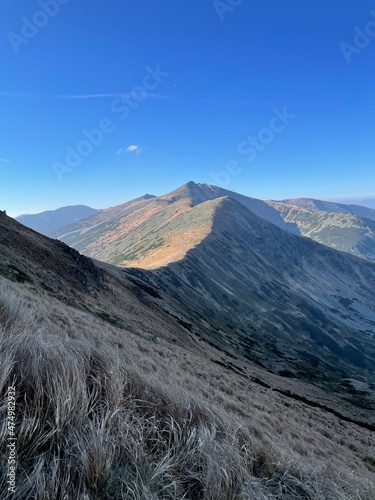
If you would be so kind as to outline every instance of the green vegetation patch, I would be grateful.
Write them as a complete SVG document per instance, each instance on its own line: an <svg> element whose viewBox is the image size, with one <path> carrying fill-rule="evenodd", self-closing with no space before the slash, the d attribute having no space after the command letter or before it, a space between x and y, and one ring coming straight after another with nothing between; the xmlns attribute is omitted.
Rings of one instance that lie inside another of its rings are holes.
<svg viewBox="0 0 375 500"><path fill-rule="evenodd" d="M118 328L124 329L128 330L131 329L131 325L117 316L113 316L105 312L101 311L102 312L95 312L95 315L101 319L102 320Z"/></svg>
<svg viewBox="0 0 375 500"><path fill-rule="evenodd" d="M9 265L5 268L0 268L0 275L12 281L20 283L31 282L32 282L32 280L30 276L29 276L24 272L15 266L13 265Z"/></svg>

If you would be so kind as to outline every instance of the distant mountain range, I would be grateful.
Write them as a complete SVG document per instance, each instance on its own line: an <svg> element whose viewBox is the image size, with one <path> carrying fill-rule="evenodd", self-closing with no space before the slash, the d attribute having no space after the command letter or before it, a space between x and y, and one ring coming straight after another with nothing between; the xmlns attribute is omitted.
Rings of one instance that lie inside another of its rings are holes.
<svg viewBox="0 0 375 500"><path fill-rule="evenodd" d="M358 206L363 206L368 208L375 209L375 198L368 198L366 199L351 199L341 200L340 203L345 204L350 204L348 205L354 204Z"/></svg>
<svg viewBox="0 0 375 500"><path fill-rule="evenodd" d="M297 207L315 211L322 211L336 213L350 213L357 216L367 218L375 221L375 210L371 208L359 205L338 203L334 202L330 202L307 198L296 198L294 199L290 199L282 200L282 204L283 203Z"/></svg>
<svg viewBox="0 0 375 500"><path fill-rule="evenodd" d="M58 228L87 218L97 213L98 210L82 205L78 205L76 206L69 206L61 208L55 210L47 211L37 214L27 215L29 214L21 215L15 219L21 223L43 234L47 235L52 231Z"/></svg>
<svg viewBox="0 0 375 500"><path fill-rule="evenodd" d="M307 237L317 242L368 260L375 260L375 210L354 205L346 205L304 198L281 201L265 201L245 196L219 187L202 184L189 183L178 194L174 193L158 197L147 195L118 206L98 211L89 218L60 227L44 232L49 236L63 241L89 256L119 265L127 265L146 266L151 265L155 258L153 254L147 253L148 265L139 253L145 250L144 241L150 242L158 256L156 264L164 258L168 261L168 255L173 261L174 253L181 253L181 246L177 243L175 232L171 232L174 242L167 236L163 236L168 242L164 244L153 239L153 231L147 233L147 224L145 220L149 214L158 212L161 219L169 220L172 216L167 207L178 201L172 210L184 211L189 204L186 200L191 196L193 205L226 196L236 200L252 212L262 218L293 234ZM183 190L189 189L190 185L195 187L195 193L184 198ZM160 211L161 207L165 207L165 214Z"/></svg>
<svg viewBox="0 0 375 500"><path fill-rule="evenodd" d="M338 212L336 204L330 205L325 202L318 202L323 204L325 211L322 211L317 208L301 208L295 205L277 202L266 202L279 212L284 222L288 224L288 230L296 234L307 237L315 241L345 252L374 261L375 259L375 217L373 219L369 218L375 216L375 211L366 208L368 218L352 214L357 209L352 206L344 206L346 211L340 210ZM309 203L308 206L313 207Z"/></svg>

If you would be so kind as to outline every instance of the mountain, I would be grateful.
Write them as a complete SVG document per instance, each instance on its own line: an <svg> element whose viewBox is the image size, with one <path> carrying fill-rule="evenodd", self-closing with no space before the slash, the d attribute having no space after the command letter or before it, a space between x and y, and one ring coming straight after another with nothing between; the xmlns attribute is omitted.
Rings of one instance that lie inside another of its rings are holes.
<svg viewBox="0 0 375 500"><path fill-rule="evenodd" d="M113 218L108 218L85 231L79 222L68 236L72 235L77 249L111 264L139 268L130 272L150 286L162 291L170 298L168 309L173 304L174 309L201 339L237 360L241 369L249 361L273 373L313 382L322 387L345 395L346 389L341 385L343 379L367 380L368 384L363 394L351 397L359 407L375 407L373 385L375 369L375 313L373 295L375 283L375 265L290 233L292 227L298 227L295 221L289 223L278 210L270 204L211 186L200 185L190 182L169 194L125 205ZM279 223L284 229L266 221L265 216Z"/></svg>
<svg viewBox="0 0 375 500"><path fill-rule="evenodd" d="M185 330L180 327L178 321L166 316L162 310L151 307L147 300L143 301L141 288L136 285L137 281L132 277L128 278L125 272L116 268L105 266L86 257L64 243L49 238L34 231L0 212L0 278L24 285L42 298L49 297L69 307L73 307L84 311L93 317L107 321L126 330L132 328L146 331L152 328L156 335L166 336L173 328L173 339L181 329L185 337ZM147 291L143 294L147 298Z"/></svg>
<svg viewBox="0 0 375 500"><path fill-rule="evenodd" d="M263 201L252 198L217 187L191 182L164 196L154 197L147 195L119 206L102 211L89 219L69 225L61 229L57 229L51 236L61 240L85 254L114 264L139 265L142 253L147 253L149 259L153 258L147 250L147 244L156 251L162 261L173 260L183 253L180 243L180 237L185 232L182 225L175 233L171 227L170 235L164 235L164 244L160 239L155 239L153 231L174 220L192 207L207 201L226 196L232 197L256 214L285 229L295 231L296 225L285 223L277 210Z"/></svg>
<svg viewBox="0 0 375 500"><path fill-rule="evenodd" d="M357 203L358 205L373 209L374 211L375 209L375 198L369 198L371 199L357 200Z"/></svg>
<svg viewBox="0 0 375 500"><path fill-rule="evenodd" d="M139 270L137 275L175 299L178 311L189 311L190 325L198 325L202 338L242 362L247 359L272 372L296 378L313 381L322 387L340 390L342 379L359 376L369 382L367 397L361 402L361 396L355 401L360 405L375 407L374 393L370 386L374 382L375 366L375 312L373 294L375 283L375 265L290 234L259 218L235 200L225 197L197 205L154 234L155 240L179 228L183 228L182 241L191 243L174 262L165 263L165 258L158 258L157 250L151 249L143 256L143 262L154 269L148 272ZM203 233L199 233L193 221L198 221Z"/></svg>
<svg viewBox="0 0 375 500"><path fill-rule="evenodd" d="M362 206L367 208L374 209L375 211L375 198L369 198L367 199L352 199L342 200L341 203L349 205L353 204L353 203L358 206Z"/></svg>
<svg viewBox="0 0 375 500"><path fill-rule="evenodd" d="M152 195L146 194L146 195L117 206L97 211L95 214L85 220L77 221L62 227L58 227L54 230L50 232L49 236L56 239L60 239L70 244L74 244L74 242L87 232L91 231L98 236L102 227L110 227L115 224L118 220L130 214L135 210L141 208L151 202L156 197Z"/></svg>
<svg viewBox="0 0 375 500"><path fill-rule="evenodd" d="M296 206L278 202L268 201L267 203L278 211L284 221L291 225L288 227L295 227L295 233L310 238L315 241L345 252L373 261L375 260L375 221L368 218L360 217L349 212L349 206L346 212L337 212L333 210L330 212L311 209L300 208Z"/></svg>
<svg viewBox="0 0 375 500"><path fill-rule="evenodd" d="M75 206L69 206L49 211L42 212L38 214L28 215L21 215L15 219L21 223L43 234L48 235L57 228L59 228L77 221L85 219L99 212L98 210L82 205Z"/></svg>
<svg viewBox="0 0 375 500"><path fill-rule="evenodd" d="M186 245L183 241L183 227L177 228L172 223L184 223L182 218L177 220L176 216L185 212L191 207L207 201L227 196L237 201L258 216L293 234L308 237L318 242L339 250L370 260L375 260L375 216L370 212L375 212L361 207L350 207L311 200L306 200L307 209L286 203L260 200L242 195L219 187L191 182L168 194L158 197L147 195L119 206L104 210L84 221L77 222L54 231L49 235L67 243L86 255L118 265L147 267L172 261L183 254L183 249ZM161 235L159 226L171 223L168 234ZM364 210L369 217L364 218L349 211L360 213ZM155 239L154 233L158 229L159 238ZM193 239L201 236L196 234Z"/></svg>
<svg viewBox="0 0 375 500"><path fill-rule="evenodd" d="M178 231L182 252L159 256L160 261L172 261L152 269L122 268L90 259L61 242L42 236L0 212L0 393L10 401L9 387L14 387L17 412L17 498L138 498L277 499L282 491L291 498L373 498L374 470L373 463L375 330L373 296L375 281L375 265L291 234L257 216L238 201L228 196L205 200L199 186L189 184L157 201L152 198L140 200L121 209L130 219L129 226L145 236L152 227L155 240ZM8 450L6 427L0 442L0 491L7 492ZM145 240L146 252L138 251L142 259L156 250ZM3 404L0 417L5 421L7 408Z"/></svg>
<svg viewBox="0 0 375 500"><path fill-rule="evenodd" d="M350 204L344 204L340 203L317 200L308 198L297 198L291 199L281 200L281 204L282 203L310 210L337 213L349 213L357 216L366 218L375 221L375 209L369 208L365 206Z"/></svg>

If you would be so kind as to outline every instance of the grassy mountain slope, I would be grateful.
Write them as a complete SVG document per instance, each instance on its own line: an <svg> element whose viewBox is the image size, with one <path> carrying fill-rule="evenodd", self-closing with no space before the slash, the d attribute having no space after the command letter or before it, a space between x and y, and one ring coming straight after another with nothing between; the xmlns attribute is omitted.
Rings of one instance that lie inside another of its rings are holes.
<svg viewBox="0 0 375 500"><path fill-rule="evenodd" d="M115 220L111 232L113 241L104 223L97 243L90 230L81 250L96 249L94 255L112 264L149 269L150 273L138 271L138 275L175 300L175 307L190 325L199 325L197 331L207 341L229 354L254 363L274 373L297 379L307 380L350 399L365 410L374 408L374 339L375 315L373 293L375 284L374 265L291 234L255 215L248 207L264 214L264 206L283 220L279 208L238 195L236 201L232 196L216 197L222 191L218 188L188 183L172 193L148 201L147 205L136 207L126 216ZM351 386L364 378L368 381L363 394L350 394ZM347 379L357 380L346 387L343 381ZM309 215L319 217L319 212L305 211ZM332 214L341 218L349 215ZM298 226L295 220L290 225Z"/></svg>
<svg viewBox="0 0 375 500"><path fill-rule="evenodd" d="M371 433L365 426L352 423L357 411L349 402L341 404L342 417L333 414L334 395L328 395L320 406L319 391L308 384L271 374L249 362L242 372L234 367L232 358L200 339L201 322L190 327L186 320L192 312L178 304L181 296L173 297L138 278L140 270L123 270L87 259L65 245L39 235L0 213L0 385L1 401L6 401L8 386L15 386L17 431L16 454L17 468L16 477L17 499L40 498L132 499L141 500L189 498L240 500L330 498L372 500L374 496L375 448ZM0 427L0 499L7 498L7 426ZM227 231L233 223L246 224L247 215L226 199L211 208L214 215L222 208L229 214ZM8 407L4 403L0 407L0 421L6 423ZM213 219L212 236L215 241L222 233ZM201 249L208 260L207 252L200 244L194 251ZM306 397L295 398L300 390ZM258 244L254 233L253 246Z"/></svg>
<svg viewBox="0 0 375 500"><path fill-rule="evenodd" d="M275 373L311 381L330 390L347 393L342 384L343 379L352 378L367 379L367 392L352 398L358 406L370 409L375 407L373 384L375 380L375 311L373 297L375 282L375 265L290 234L259 218L233 199L226 197L196 206L188 214L196 221L202 212L212 219L211 231L200 243L189 250L183 259L149 272L139 270L140 275L175 299L181 311L189 311L191 323L199 326L204 339L242 361L246 358Z"/></svg>

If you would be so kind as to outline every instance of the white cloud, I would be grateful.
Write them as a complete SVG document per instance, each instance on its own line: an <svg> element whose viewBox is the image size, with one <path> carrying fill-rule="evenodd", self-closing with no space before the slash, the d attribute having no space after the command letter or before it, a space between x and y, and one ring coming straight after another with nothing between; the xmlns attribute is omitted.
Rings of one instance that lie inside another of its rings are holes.
<svg viewBox="0 0 375 500"><path fill-rule="evenodd" d="M132 153L139 154L143 151L142 150L139 145L130 145L127 147L120 148L117 152L117 155L120 155L126 153Z"/></svg>
<svg viewBox="0 0 375 500"><path fill-rule="evenodd" d="M12 161L5 159L0 159L0 162L11 163L12 163Z"/></svg>
<svg viewBox="0 0 375 500"><path fill-rule="evenodd" d="M141 150L139 146L137 145L130 145L126 150L126 152L137 152L137 153L141 152Z"/></svg>

